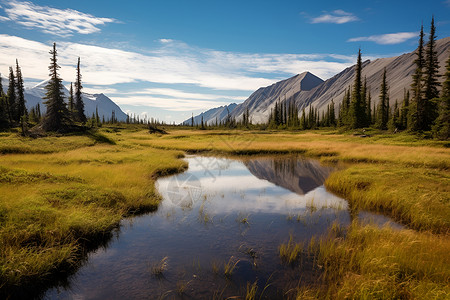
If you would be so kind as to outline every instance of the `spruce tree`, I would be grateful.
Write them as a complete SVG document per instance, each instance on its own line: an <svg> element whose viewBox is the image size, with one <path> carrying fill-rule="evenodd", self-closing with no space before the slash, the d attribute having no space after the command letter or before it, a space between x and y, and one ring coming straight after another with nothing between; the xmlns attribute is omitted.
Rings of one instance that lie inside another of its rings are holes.
<svg viewBox="0 0 450 300"><path fill-rule="evenodd" d="M365 120L365 113L362 102L363 90L362 79L361 77L362 67L361 50L359 49L357 61L355 68L355 78L351 100L350 106L348 114L348 120L350 128L359 128L365 125L364 118Z"/></svg>
<svg viewBox="0 0 450 300"><path fill-rule="evenodd" d="M0 76L0 129L5 129L9 128L10 123L9 122L8 108L6 95L4 94L2 80L1 73Z"/></svg>
<svg viewBox="0 0 450 300"><path fill-rule="evenodd" d="M437 118L433 127L433 132L434 136L440 139L447 140L450 136L450 55L446 63L446 71L443 84L442 85L442 92L441 97L438 102L438 110L439 114Z"/></svg>
<svg viewBox="0 0 450 300"><path fill-rule="evenodd" d="M436 49L436 29L434 23L434 17L432 17L429 39L428 43L426 44L424 77L425 81L424 100L424 120L423 129L426 130L430 129L431 126L436 117L436 108L434 103L432 100L439 97L439 93L438 89L440 85L438 80L439 74L438 75L439 69L438 57Z"/></svg>
<svg viewBox="0 0 450 300"><path fill-rule="evenodd" d="M14 74L13 69L12 67L9 67L9 82L7 94L7 104L8 108L9 120L10 124L14 124L12 123L18 120L16 120L17 112L16 89L16 83Z"/></svg>
<svg viewBox="0 0 450 300"><path fill-rule="evenodd" d="M302 115L300 121L301 129L305 130L306 128L307 130L308 124L307 126L306 114L304 106L302 110Z"/></svg>
<svg viewBox="0 0 450 300"><path fill-rule="evenodd" d="M400 126L400 114L397 101L395 101L394 107L388 123L388 127L392 132L396 132Z"/></svg>
<svg viewBox="0 0 450 300"><path fill-rule="evenodd" d="M16 121L20 122L21 117L25 117L25 122L28 114L26 106L26 101L24 97L24 84L21 69L18 63L18 61L16 58L16 82L17 102Z"/></svg>
<svg viewBox="0 0 450 300"><path fill-rule="evenodd" d="M388 88L386 78L386 69L385 67L383 74L382 81L380 89L379 102L378 106L377 119L376 127L380 129L386 129L389 117L389 103Z"/></svg>
<svg viewBox="0 0 450 300"><path fill-rule="evenodd" d="M424 120L425 110L423 90L423 70L425 66L424 51L424 37L423 26L422 24L419 36L419 43L416 54L417 56L414 62L416 66L415 72L412 76L413 81L411 85L412 93L412 98L408 110L408 129L412 131L422 130L424 127Z"/></svg>
<svg viewBox="0 0 450 300"><path fill-rule="evenodd" d="M74 118L75 116L75 105L74 100L73 85L71 81L69 93L68 105L68 109L70 113Z"/></svg>
<svg viewBox="0 0 450 300"><path fill-rule="evenodd" d="M367 126L369 126L373 124L372 112L371 103L371 95L370 88L367 92L366 112L366 120Z"/></svg>
<svg viewBox="0 0 450 300"><path fill-rule="evenodd" d="M332 98L330 106L330 112L329 117L330 125L332 126L336 126L336 122L335 107L334 101Z"/></svg>
<svg viewBox="0 0 450 300"><path fill-rule="evenodd" d="M440 85L438 80L439 74L439 66L437 53L436 48L436 29L434 23L434 16L431 22L431 27L430 31L429 40L426 46L425 57L426 55L425 62L424 76L425 82L425 99L429 101L434 98L439 98L439 93L438 89Z"/></svg>
<svg viewBox="0 0 450 300"><path fill-rule="evenodd" d="M44 98L47 109L47 111L43 121L43 129L47 131L55 131L66 130L68 125L71 123L68 109L64 100L64 96L62 80L59 76L58 71L60 67L57 62L57 56L56 43L53 44L53 49L49 52L51 56L50 60L49 71L50 80L48 82L45 88L47 91Z"/></svg>
<svg viewBox="0 0 450 300"><path fill-rule="evenodd" d="M408 118L408 112L410 103L410 94L409 90L404 89L404 97L400 114L400 119L401 127L402 129L406 129L408 126L408 122L407 124Z"/></svg>
<svg viewBox="0 0 450 300"><path fill-rule="evenodd" d="M95 118L97 127L101 127L100 116L99 118L98 110L98 106L96 106ZM129 117L127 114L127 124L129 124Z"/></svg>
<svg viewBox="0 0 450 300"><path fill-rule="evenodd" d="M80 58L78 58L77 69L77 73L75 85L75 99L76 117L77 115L76 120L84 124L87 120L84 110L84 103L82 97L82 91L81 93L82 87L81 79L80 64Z"/></svg>

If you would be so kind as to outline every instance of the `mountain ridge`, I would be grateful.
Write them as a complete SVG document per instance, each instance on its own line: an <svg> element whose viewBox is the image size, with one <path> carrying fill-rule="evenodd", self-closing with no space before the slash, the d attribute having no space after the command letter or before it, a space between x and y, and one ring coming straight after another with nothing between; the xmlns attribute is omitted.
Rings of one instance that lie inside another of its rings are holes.
<svg viewBox="0 0 450 300"><path fill-rule="evenodd" d="M335 107L335 111L337 112L344 96L345 92L354 82L354 64L330 78L317 84L316 80L309 89L305 88L301 89L301 84L296 81L303 80L305 76L311 79L311 76L318 77L308 71L277 82L269 86L259 88L254 92L242 103L235 108L231 114L238 122L248 107L251 123L264 123L268 121L270 111L278 100L285 101L293 101L297 107L299 112L311 105L320 112L326 110L329 103L334 99ZM363 62L362 75L363 80L367 77L367 85L371 95L372 102L372 106L377 104L379 100L378 96L384 67L387 71L387 77L389 88L389 97L391 106L397 101L403 101L404 88L409 89L412 82L412 75L415 69L414 61L416 50L393 57L383 58L379 58L372 61L368 60ZM444 74L445 63L450 55L450 36L436 41L436 50L438 55L439 67L439 74ZM444 80L441 76L440 81Z"/></svg>

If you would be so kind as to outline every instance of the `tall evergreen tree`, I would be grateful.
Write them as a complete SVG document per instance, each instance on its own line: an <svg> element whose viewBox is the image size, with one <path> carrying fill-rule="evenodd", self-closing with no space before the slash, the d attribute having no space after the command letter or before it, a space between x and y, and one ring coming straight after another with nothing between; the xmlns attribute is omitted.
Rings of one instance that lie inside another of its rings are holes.
<svg viewBox="0 0 450 300"><path fill-rule="evenodd" d="M308 126L306 116L305 108L303 107L302 111L302 115L300 121L301 129L306 130Z"/></svg>
<svg viewBox="0 0 450 300"><path fill-rule="evenodd" d="M44 98L47 109L47 111L43 121L43 129L47 131L55 131L64 130L71 123L68 109L64 100L64 96L62 80L59 76L58 71L60 67L57 62L57 56L56 43L53 44L53 49L49 52L51 56L50 60L49 71L50 80L48 82L45 88L47 91Z"/></svg>
<svg viewBox="0 0 450 300"><path fill-rule="evenodd" d="M439 98L439 93L438 89L440 85L438 80L439 74L439 66L437 53L436 48L436 29L434 23L434 16L431 21L431 25L428 44L426 44L425 57L424 79L425 81L425 99L429 101L434 98Z"/></svg>
<svg viewBox="0 0 450 300"><path fill-rule="evenodd" d="M435 104L432 100L439 97L439 93L438 89L440 85L438 80L439 74L439 68L438 57L436 49L436 29L434 23L434 18L433 16L431 23L429 39L428 43L426 44L425 59L424 78L425 82L424 99L425 100L424 105L425 112L424 113L424 119L423 130L431 129L430 128L437 115L436 114L436 108Z"/></svg>
<svg viewBox="0 0 450 300"><path fill-rule="evenodd" d="M369 126L373 124L372 112L371 103L371 94L370 90L371 89L367 90L367 94L366 109L366 118L367 126Z"/></svg>
<svg viewBox="0 0 450 300"><path fill-rule="evenodd" d="M399 128L401 124L400 121L400 114L397 101L395 101L394 107L388 123L388 127L392 132L396 132Z"/></svg>
<svg viewBox="0 0 450 300"><path fill-rule="evenodd" d="M20 117L24 117L26 121L28 113L26 106L26 101L24 97L24 84L21 69L18 63L18 61L16 58L16 79L17 105L16 118L15 118L17 122L20 122Z"/></svg>
<svg viewBox="0 0 450 300"><path fill-rule="evenodd" d="M408 122L407 124L408 118L408 112L410 103L410 94L409 90L404 89L404 97L400 114L400 120L401 126L399 126L403 129L406 129L408 126Z"/></svg>
<svg viewBox="0 0 450 300"><path fill-rule="evenodd" d="M354 128L359 128L365 126L365 113L363 105L363 99L362 101L363 91L362 79L361 77L362 67L361 50L359 49L357 61L355 68L355 78L350 106L348 114L349 127Z"/></svg>
<svg viewBox="0 0 450 300"><path fill-rule="evenodd" d="M5 129L9 128L10 123L9 122L8 108L6 95L4 94L2 80L1 73L0 76L0 129Z"/></svg>
<svg viewBox="0 0 450 300"><path fill-rule="evenodd" d="M423 24L421 27L419 38L419 43L416 55L417 56L414 62L416 66L415 72L412 76L413 81L411 85L412 93L412 97L408 111L408 129L415 131L420 130L424 128L424 120L425 110L423 90L423 70L425 66L424 51L424 39Z"/></svg>
<svg viewBox="0 0 450 300"><path fill-rule="evenodd" d="M442 139L449 139L450 135L450 55L446 63L446 71L443 84L442 85L442 93L438 103L439 114L437 118L433 127L433 133L437 138Z"/></svg>
<svg viewBox="0 0 450 300"><path fill-rule="evenodd" d="M84 103L82 97L82 93L81 91L83 87L82 86L81 79L80 62L80 58L78 58L77 68L77 72L75 86L75 99L76 117L77 115L76 120L84 124L87 120L84 110Z"/></svg>
<svg viewBox="0 0 450 300"><path fill-rule="evenodd" d="M330 106L329 121L331 126L336 126L336 121L335 108L335 104L333 99L332 98Z"/></svg>
<svg viewBox="0 0 450 300"><path fill-rule="evenodd" d="M9 82L7 94L7 100L9 119L11 125L14 121L16 121L17 110L16 91L16 83L14 74L13 69L12 67L9 67Z"/></svg>
<svg viewBox="0 0 450 300"><path fill-rule="evenodd" d="M75 117L75 105L74 100L73 85L71 81L69 93L68 105L68 109L72 116Z"/></svg>
<svg viewBox="0 0 450 300"><path fill-rule="evenodd" d="M382 81L380 89L379 102L378 106L377 119L378 117L376 124L377 128L381 129L385 129L387 128L387 124L389 117L389 101L388 88L386 78L386 69L385 67L383 74Z"/></svg>

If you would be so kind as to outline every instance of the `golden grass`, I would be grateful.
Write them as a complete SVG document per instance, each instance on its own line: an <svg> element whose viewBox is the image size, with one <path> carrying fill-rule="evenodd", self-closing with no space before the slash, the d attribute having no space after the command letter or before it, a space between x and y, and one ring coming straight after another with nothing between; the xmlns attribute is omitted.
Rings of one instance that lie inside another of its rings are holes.
<svg viewBox="0 0 450 300"><path fill-rule="evenodd" d="M106 128L104 138L93 142L91 137L81 136L48 137L40 139L30 139L10 135L0 137L1 143L0 150L7 147L27 150L0 156L0 248L0 277L1 287L17 286L33 280L38 280L60 269L67 269L76 264L86 244L95 244L101 236L107 235L119 222L125 216L142 211L155 210L160 199L154 188L155 175L169 174L186 168L186 163L178 158L183 154L178 151L168 151L139 146L129 142L118 132L108 133ZM110 139L117 144L106 142Z"/></svg>
<svg viewBox="0 0 450 300"><path fill-rule="evenodd" d="M226 154L297 153L308 156L319 157L323 163L344 162L346 168L342 168L330 176L326 183L327 188L349 200L354 208L358 208L379 211L413 228L438 232L448 232L450 228L450 172L450 149L443 147L445 142L421 139L407 134L393 135L379 135L368 138L338 134L334 132L280 132L204 130L174 130L169 135L146 137L143 132L134 132L129 139L142 146L149 146L164 149L176 149L191 152L206 152Z"/></svg>
<svg viewBox="0 0 450 300"><path fill-rule="evenodd" d="M377 135L370 138L362 138L329 131L307 132L282 132L206 130L173 130L167 135L151 135L134 125L124 129L104 128L93 134L66 136L52 136L36 139L24 138L14 133L0 133L0 259L0 281L3 287L19 285L42 278L60 269L68 269L80 260L80 254L89 242L94 242L111 231L125 215L156 208L159 199L154 184L156 177L173 173L185 168L186 164L178 158L184 154L180 151L232 154L295 153L316 157L327 163L345 162L345 168L341 168L326 181L327 187L348 199L352 210L364 209L380 211L413 228L438 234L407 230L397 231L352 225L346 238L341 237L330 239L327 245L323 240L310 243L309 252L317 251L318 263L327 268L323 275L330 287L325 293L302 289L299 294L306 297L371 298L449 298L449 246L448 233L450 220L449 185L450 149L443 147L448 144L406 135ZM231 259L224 267L225 276L230 277L238 262Z"/></svg>
<svg viewBox="0 0 450 300"><path fill-rule="evenodd" d="M446 299L450 296L450 239L446 236L441 236L409 230L394 230L389 227L380 228L370 225L362 226L354 222L350 227L345 238L331 234L319 242L313 241L316 252L316 265L322 269L322 279L325 286L318 290L317 298L332 299Z"/></svg>

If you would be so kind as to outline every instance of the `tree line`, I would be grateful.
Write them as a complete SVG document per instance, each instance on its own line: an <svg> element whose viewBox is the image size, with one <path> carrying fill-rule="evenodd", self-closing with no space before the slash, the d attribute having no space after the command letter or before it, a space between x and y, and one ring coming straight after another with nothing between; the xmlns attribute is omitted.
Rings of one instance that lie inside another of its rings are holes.
<svg viewBox="0 0 450 300"><path fill-rule="evenodd" d="M268 123L268 128L285 128L312 129L320 127L340 127L350 129L370 127L391 131L406 130L413 132L432 130L434 136L443 139L448 139L449 135L450 81L450 56L446 64L446 71L441 93L439 93L440 81L438 58L436 48L436 30L433 17L431 25L428 43L424 44L424 34L422 25L419 36L419 43L416 53L415 70L412 76L413 81L410 88L405 88L402 102L395 101L394 105L390 106L389 97L388 75L386 69L383 70L378 105L372 104L372 99L366 78L362 79L362 67L361 50L359 50L355 69L355 76L354 83L345 90L343 98L338 107L338 111L336 116L334 98L322 113L310 104L308 109L303 108L299 122L295 110L296 106L292 100L277 101L269 116Z"/></svg>
<svg viewBox="0 0 450 300"><path fill-rule="evenodd" d="M440 75L436 45L436 29L433 16L427 43L424 40L423 24L421 27L418 46L414 63L415 68L412 77L412 83L410 87L405 87L403 98L399 103L398 99L390 106L388 75L386 68L383 70L380 86L379 100L376 106L373 100L370 89L367 85L367 79L362 77L362 69L361 48L358 52L356 64L354 69L355 77L353 84L346 88L340 103L336 107L334 99L321 111L310 103L304 104L300 114L297 104L293 98L278 99L269 113L268 121L264 124L252 125L250 114L247 107L238 121L228 113L227 118L221 121L217 120L208 124L202 120L200 124L195 124L192 116L190 125L201 129L212 128L257 128L305 130L323 127L329 127L347 129L373 128L395 132L402 130L413 132L431 131L434 136L441 139L448 139L450 134L450 55L445 64L446 74ZM441 85L439 81L440 76L444 76L441 93L438 92Z"/></svg>
<svg viewBox="0 0 450 300"><path fill-rule="evenodd" d="M25 134L29 125L33 124L38 125L45 131L69 131L74 129L78 124L85 125L88 120L85 114L84 107L84 103L82 99L82 87L80 64L80 58L78 58L75 84L70 84L70 91L67 104L65 100L64 89L59 72L60 67L57 60L57 56L56 43L54 43L52 50L50 50L49 80L45 87L46 92L43 98L46 106L46 113L42 116L41 108L39 103L28 111L26 107L26 101L24 97L24 86L22 73L17 59L16 62L16 75L12 67L9 68L9 83L6 95L3 90L1 74L0 77L0 129L6 129L19 126L22 126L22 133ZM100 123L97 113L96 120Z"/></svg>

